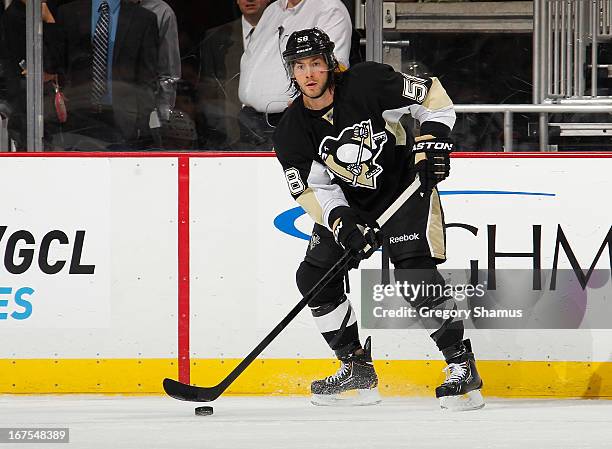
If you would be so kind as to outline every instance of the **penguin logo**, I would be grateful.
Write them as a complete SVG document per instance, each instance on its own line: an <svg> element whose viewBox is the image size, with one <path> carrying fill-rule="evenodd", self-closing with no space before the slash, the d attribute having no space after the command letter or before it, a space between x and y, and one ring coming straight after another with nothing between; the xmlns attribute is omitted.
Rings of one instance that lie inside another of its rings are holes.
<svg viewBox="0 0 612 449"><path fill-rule="evenodd" d="M388 138L384 131L374 135L370 119L345 128L337 138L329 136L322 141L319 148L319 155L332 173L354 187L362 187L376 190L377 186L376 178L382 173L383 168L375 162Z"/></svg>

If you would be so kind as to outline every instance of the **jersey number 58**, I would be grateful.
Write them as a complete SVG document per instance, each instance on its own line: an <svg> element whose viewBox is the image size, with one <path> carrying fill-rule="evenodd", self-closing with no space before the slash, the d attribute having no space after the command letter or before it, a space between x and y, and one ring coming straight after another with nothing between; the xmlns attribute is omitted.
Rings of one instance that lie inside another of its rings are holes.
<svg viewBox="0 0 612 449"><path fill-rule="evenodd" d="M305 185L301 178L299 171L295 168L289 168L285 170L285 175L288 186L291 194L294 195L298 195L305 190Z"/></svg>
<svg viewBox="0 0 612 449"><path fill-rule="evenodd" d="M426 84L426 80L416 77L408 75L402 73L404 80L404 85L403 96L407 98L415 101L421 104L427 95L428 91Z"/></svg>

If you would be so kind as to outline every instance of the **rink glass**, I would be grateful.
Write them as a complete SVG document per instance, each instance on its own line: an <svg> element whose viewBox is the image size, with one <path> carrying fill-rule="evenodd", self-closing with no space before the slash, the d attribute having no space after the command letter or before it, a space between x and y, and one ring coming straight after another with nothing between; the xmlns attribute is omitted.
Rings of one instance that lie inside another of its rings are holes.
<svg viewBox="0 0 612 449"><path fill-rule="evenodd" d="M186 2L182 0L168 0L176 15L179 39L181 75L179 79L158 79L154 87L158 100L163 92L177 92L173 108L176 114L166 114L170 107L165 100L157 103L161 116L141 117L146 136L127 142L117 126L91 134L91 127L103 126L108 117L98 116L102 120L84 121L88 126L72 128L71 123L90 112L78 107L76 99L82 93L71 88L71 81L53 73L61 71L53 46L48 43L54 33L45 25L44 45L26 53L26 35L31 32L34 15L24 9L2 11L4 28L10 25L11 44L4 46L0 76L0 151L19 150L63 151L220 150L271 151L269 142L261 145L245 140L240 113L242 104L237 95L240 78L240 54L228 50L233 28L243 36L236 2ZM381 7L381 25L367 24L382 28L382 61L407 74L422 77L436 76L440 79L454 102L461 105L519 105L543 101L539 92L552 99L579 93L591 95L590 86L595 80L599 97L610 98L610 71L600 70L594 73L590 70L588 48L578 54L555 51L556 33L546 42L533 41L534 9L526 2L505 2L502 10L496 2L399 2L370 2ZM513 151L580 150L609 150L612 146L602 130L609 122L609 113L572 113L543 115L530 112L517 112L512 114L459 112L453 135L461 151L504 151L511 140ZM344 0L353 22L351 65L366 59L366 4ZM41 67L44 85L27 96L29 74L24 75L18 65L22 61L26 67ZM66 94L69 123L61 124L56 111L57 88ZM551 68L541 79L534 79L534 53L540 54ZM144 96L148 88L142 83L124 81L127 96ZM541 121L545 117L549 125L546 149L542 147ZM56 19L63 0L48 0L49 9ZM418 132L418 125L406 117L403 124L409 132ZM606 62L609 52L602 46L600 65ZM586 122L599 124L595 130L583 130ZM563 123L577 124L579 131L569 129ZM542 88L544 82L551 82L549 92ZM555 12L553 1L546 15ZM559 42L566 37L574 35L560 33ZM606 28L600 31L604 37L610 31ZM553 18L541 24L555 23Z"/></svg>

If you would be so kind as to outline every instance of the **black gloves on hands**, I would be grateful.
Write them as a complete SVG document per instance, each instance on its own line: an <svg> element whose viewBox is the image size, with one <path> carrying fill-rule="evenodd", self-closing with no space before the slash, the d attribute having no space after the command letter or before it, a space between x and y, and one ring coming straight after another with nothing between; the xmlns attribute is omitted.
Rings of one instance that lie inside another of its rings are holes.
<svg viewBox="0 0 612 449"><path fill-rule="evenodd" d="M329 221L332 225L334 237L337 243L341 245L345 250L349 250L353 256L352 262L348 264L349 268L357 268L361 260L369 258L376 250L380 246L379 237L380 229L368 226L365 222L352 208L345 206L339 206L332 210L330 214Z"/></svg>
<svg viewBox="0 0 612 449"><path fill-rule="evenodd" d="M439 138L429 135L421 137L421 140L415 143L412 150L415 154L415 166L421 176L422 187L424 192L429 192L441 181L445 179L449 176L450 168L450 153L455 149L453 141L449 138Z"/></svg>

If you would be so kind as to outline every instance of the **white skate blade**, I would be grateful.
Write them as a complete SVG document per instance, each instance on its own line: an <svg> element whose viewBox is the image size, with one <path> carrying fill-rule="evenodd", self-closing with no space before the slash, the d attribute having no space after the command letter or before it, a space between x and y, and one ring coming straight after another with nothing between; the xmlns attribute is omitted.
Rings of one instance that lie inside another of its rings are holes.
<svg viewBox="0 0 612 449"><path fill-rule="evenodd" d="M477 389L462 395L452 396L445 396L440 398L440 405L442 409L452 411L464 411L481 409L486 405L479 389Z"/></svg>
<svg viewBox="0 0 612 449"><path fill-rule="evenodd" d="M365 406L378 404L382 401L377 388L372 389L350 390L339 394L329 395L313 394L311 398L311 404L319 406Z"/></svg>

